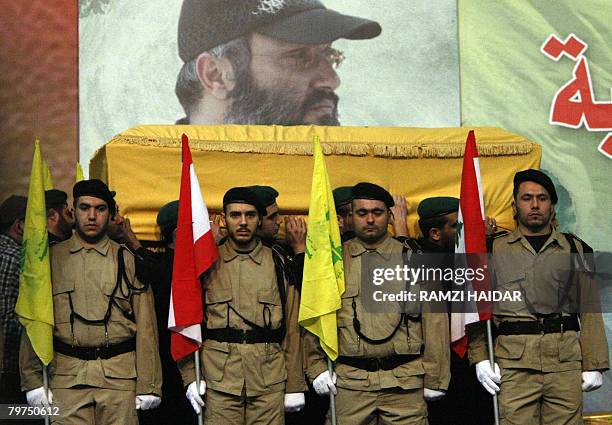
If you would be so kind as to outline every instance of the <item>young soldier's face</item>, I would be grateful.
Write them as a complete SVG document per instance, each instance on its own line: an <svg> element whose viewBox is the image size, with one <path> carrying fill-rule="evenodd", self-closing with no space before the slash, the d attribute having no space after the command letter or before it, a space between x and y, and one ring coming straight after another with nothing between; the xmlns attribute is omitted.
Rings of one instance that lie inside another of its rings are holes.
<svg viewBox="0 0 612 425"><path fill-rule="evenodd" d="M390 218L390 214L389 210L384 202L376 200L360 199L355 199L352 204L353 216L353 230L357 238L368 244L374 244L381 241L386 236Z"/></svg>
<svg viewBox="0 0 612 425"><path fill-rule="evenodd" d="M225 219L229 238L238 246L244 246L249 245L255 236L260 220L259 215L256 209L253 205L240 203L231 203L225 206Z"/></svg>
<svg viewBox="0 0 612 425"><path fill-rule="evenodd" d="M531 231L536 232L543 230L550 224L554 214L554 208L549 193L544 187L537 183L529 181L527 181L520 184L518 192L515 201L515 206L517 213L519 224L520 224Z"/></svg>
<svg viewBox="0 0 612 425"><path fill-rule="evenodd" d="M110 213L107 203L102 199L90 196L82 196L77 199L75 213L76 225L76 229L80 237L85 241L90 243L94 243L98 241L106 234Z"/></svg>
<svg viewBox="0 0 612 425"><path fill-rule="evenodd" d="M264 238L268 239L272 239L276 237L279 231L282 220L279 212L279 208L276 202L266 208L266 216L262 220L262 224L260 230L260 235Z"/></svg>

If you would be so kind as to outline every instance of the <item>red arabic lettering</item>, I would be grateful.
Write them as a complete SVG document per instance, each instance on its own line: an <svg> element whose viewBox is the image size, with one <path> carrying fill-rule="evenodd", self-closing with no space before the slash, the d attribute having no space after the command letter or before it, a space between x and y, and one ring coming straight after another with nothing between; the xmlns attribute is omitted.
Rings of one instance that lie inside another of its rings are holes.
<svg viewBox="0 0 612 425"><path fill-rule="evenodd" d="M563 42L553 34L551 34L542 46L541 51L552 59L558 61L564 53L575 61L580 55L584 54L584 52L589 46L572 33Z"/></svg>
<svg viewBox="0 0 612 425"><path fill-rule="evenodd" d="M582 57L574 68L573 72L574 78L558 90L553 100L553 105L551 110L550 123L565 126L572 128L579 128L583 123L589 131L612 131L612 103L608 102L598 102L594 100L591 78L586 57Z"/></svg>

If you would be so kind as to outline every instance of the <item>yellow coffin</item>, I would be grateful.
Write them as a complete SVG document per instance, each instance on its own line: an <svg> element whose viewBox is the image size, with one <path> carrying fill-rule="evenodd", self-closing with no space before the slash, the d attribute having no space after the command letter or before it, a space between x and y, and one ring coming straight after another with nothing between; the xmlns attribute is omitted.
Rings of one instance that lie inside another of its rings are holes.
<svg viewBox="0 0 612 425"><path fill-rule="evenodd" d="M122 214L130 218L132 226L138 237L144 240L158 240L159 231L155 225L156 213L163 204L178 198L181 168L181 134L188 134L194 163L205 200L211 212L221 211L223 193L232 186L273 185L280 193L278 201L283 213L307 214L312 171L312 141L315 134L321 139L332 186L353 185L361 181L377 183L395 194L403 195L408 199L410 230L416 235L416 207L422 199L431 196L459 196L463 151L469 128L449 128L433 129L372 127L188 126L137 126L118 135L97 151L90 163L90 177L104 179L117 194L116 198ZM497 217L499 227L513 229L511 205L513 175L517 170L540 167L541 147L519 135L495 128L475 128L484 193L486 214Z"/></svg>

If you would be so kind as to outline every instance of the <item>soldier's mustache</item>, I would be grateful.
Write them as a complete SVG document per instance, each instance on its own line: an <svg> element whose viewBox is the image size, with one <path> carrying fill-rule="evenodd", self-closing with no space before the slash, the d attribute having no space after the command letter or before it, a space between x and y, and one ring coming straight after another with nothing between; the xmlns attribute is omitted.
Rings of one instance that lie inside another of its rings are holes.
<svg viewBox="0 0 612 425"><path fill-rule="evenodd" d="M334 109L336 109L338 104L339 98L333 91L322 89L317 89L308 96L305 100L303 104L303 111L307 111L311 107L324 100L331 100L334 105Z"/></svg>

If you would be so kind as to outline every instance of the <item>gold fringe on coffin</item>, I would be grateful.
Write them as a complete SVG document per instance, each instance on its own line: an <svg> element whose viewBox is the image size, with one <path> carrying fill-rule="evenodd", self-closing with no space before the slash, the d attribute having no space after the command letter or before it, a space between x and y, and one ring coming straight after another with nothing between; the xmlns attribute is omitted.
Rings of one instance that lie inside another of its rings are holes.
<svg viewBox="0 0 612 425"><path fill-rule="evenodd" d="M434 144L404 143L389 144L364 142L338 142L328 143L322 142L322 147L325 155L370 156L388 158L405 158L409 159L424 158L462 158L464 151L464 142L458 143L448 143L443 142ZM244 153L312 156L312 143L300 141L270 142L236 141L213 141L190 138L190 147L193 150L234 153ZM527 141L521 142L494 142L480 141L478 145L479 156L500 156L529 154L533 149L533 143ZM118 143L157 147L180 148L180 140L173 138L153 138L123 135L115 137L109 143Z"/></svg>

